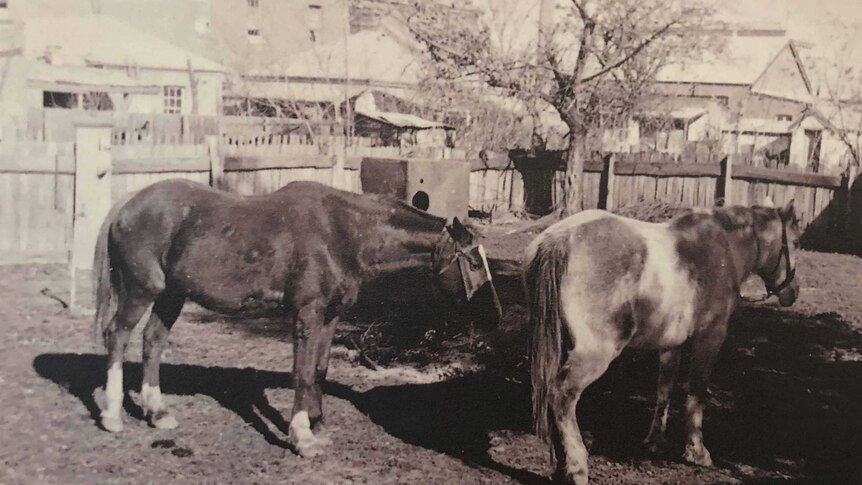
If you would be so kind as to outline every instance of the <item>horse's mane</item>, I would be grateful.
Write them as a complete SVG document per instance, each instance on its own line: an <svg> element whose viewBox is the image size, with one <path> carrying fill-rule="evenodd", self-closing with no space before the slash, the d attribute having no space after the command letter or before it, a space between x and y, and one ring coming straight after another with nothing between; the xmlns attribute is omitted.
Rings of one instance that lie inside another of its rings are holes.
<svg viewBox="0 0 862 485"><path fill-rule="evenodd" d="M713 216L726 231L733 231L741 229L752 228L757 232L764 229L769 222L776 219L779 216L774 208L759 206L746 207L742 206L732 206L728 207L717 208L712 211Z"/></svg>

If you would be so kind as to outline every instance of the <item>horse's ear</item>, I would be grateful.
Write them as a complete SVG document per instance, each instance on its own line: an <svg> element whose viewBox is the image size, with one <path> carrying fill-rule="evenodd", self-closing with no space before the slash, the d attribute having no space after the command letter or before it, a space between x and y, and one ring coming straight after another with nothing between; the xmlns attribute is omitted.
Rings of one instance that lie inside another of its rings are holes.
<svg viewBox="0 0 862 485"><path fill-rule="evenodd" d="M764 207L774 208L776 206L775 205L772 199L769 195L765 195L763 199L762 204Z"/></svg>
<svg viewBox="0 0 862 485"><path fill-rule="evenodd" d="M784 207L778 210L780 216L783 221L792 221L796 219L795 208L794 204L795 200L791 199Z"/></svg>
<svg viewBox="0 0 862 485"><path fill-rule="evenodd" d="M452 223L446 226L447 229L452 238L460 245L468 245L472 244L473 238L472 234L469 231L460 221L457 217L454 217Z"/></svg>

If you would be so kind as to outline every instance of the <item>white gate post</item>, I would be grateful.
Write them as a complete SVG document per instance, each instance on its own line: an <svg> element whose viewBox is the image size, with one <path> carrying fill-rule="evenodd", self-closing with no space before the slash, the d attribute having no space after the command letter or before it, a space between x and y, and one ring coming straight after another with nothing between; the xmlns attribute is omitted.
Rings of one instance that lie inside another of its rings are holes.
<svg viewBox="0 0 862 485"><path fill-rule="evenodd" d="M110 122L76 123L75 158L75 181L73 223L73 241L70 262L71 291L70 298L70 306L73 312L78 312L84 307L91 307L89 293L82 292L82 287L90 288L95 248L100 227L111 207L111 136L112 126Z"/></svg>

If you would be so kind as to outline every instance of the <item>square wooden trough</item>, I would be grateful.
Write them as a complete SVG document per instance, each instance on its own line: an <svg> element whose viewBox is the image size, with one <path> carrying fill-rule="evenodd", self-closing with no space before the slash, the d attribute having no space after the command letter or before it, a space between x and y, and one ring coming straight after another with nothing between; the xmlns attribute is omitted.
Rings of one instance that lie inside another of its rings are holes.
<svg viewBox="0 0 862 485"><path fill-rule="evenodd" d="M363 193L381 194L397 198L432 214L447 218L458 217L461 221L466 220L468 214L469 194L470 166L468 162L459 160L438 160L363 158L360 168L360 179Z"/></svg>

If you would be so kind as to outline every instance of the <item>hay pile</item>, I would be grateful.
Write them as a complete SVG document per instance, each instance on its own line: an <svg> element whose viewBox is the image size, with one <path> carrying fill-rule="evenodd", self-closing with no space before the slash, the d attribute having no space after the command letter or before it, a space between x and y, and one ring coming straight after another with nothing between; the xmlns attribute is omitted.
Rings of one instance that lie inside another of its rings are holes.
<svg viewBox="0 0 862 485"><path fill-rule="evenodd" d="M674 205L656 201L656 202L645 203L623 207L619 208L613 212L619 215L648 222L664 222L689 210L689 207Z"/></svg>

